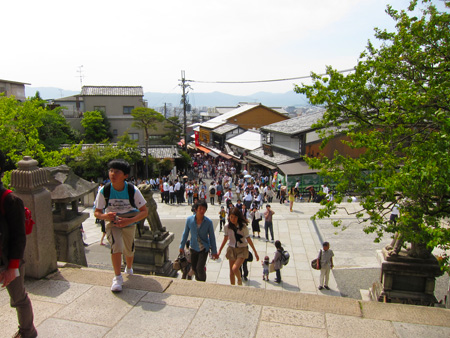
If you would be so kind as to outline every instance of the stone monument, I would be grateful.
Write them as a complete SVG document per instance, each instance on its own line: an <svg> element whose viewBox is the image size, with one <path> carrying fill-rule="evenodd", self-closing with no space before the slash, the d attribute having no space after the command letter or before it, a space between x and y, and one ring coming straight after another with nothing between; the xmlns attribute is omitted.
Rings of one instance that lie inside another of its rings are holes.
<svg viewBox="0 0 450 338"><path fill-rule="evenodd" d="M432 254L416 257L410 254L407 250L399 250L394 254L392 250L389 246L383 249L378 253L382 264L381 278L380 282L375 283L370 290L372 300L387 302L420 305L432 306L438 302L434 295L435 283L436 278L443 274L436 258Z"/></svg>
<svg viewBox="0 0 450 338"><path fill-rule="evenodd" d="M80 265L87 266L87 262L84 247L81 230L82 223L89 217L89 213L83 213L78 211L78 205L79 201L84 195L88 194L97 189L97 184L85 180L75 175L68 166L63 165L58 167L45 168L49 174L49 182L45 185L51 194L51 198L53 205L53 219L57 256L59 261L68 262Z"/></svg>
<svg viewBox="0 0 450 338"><path fill-rule="evenodd" d="M11 172L11 185L15 190L15 194L22 199L26 207L31 210L33 219L35 222L32 233L27 236L27 240L24 258L26 262L25 269L25 276L40 279L57 270L57 257L55 247L54 229L52 215L52 205L50 193L44 186L48 181L47 172L43 169L38 167L38 162L30 157L26 155L22 160L18 162L18 169Z"/></svg>
<svg viewBox="0 0 450 338"><path fill-rule="evenodd" d="M136 227L135 246L135 252L133 268L137 272L145 274L153 274L167 276L173 276L177 274L172 268L172 263L169 259L169 245L174 239L174 234L169 232L163 227L157 211L157 204L153 198L153 193L150 185L144 184L137 186L147 202L148 214L146 220L142 220ZM147 220L148 226L144 225Z"/></svg>

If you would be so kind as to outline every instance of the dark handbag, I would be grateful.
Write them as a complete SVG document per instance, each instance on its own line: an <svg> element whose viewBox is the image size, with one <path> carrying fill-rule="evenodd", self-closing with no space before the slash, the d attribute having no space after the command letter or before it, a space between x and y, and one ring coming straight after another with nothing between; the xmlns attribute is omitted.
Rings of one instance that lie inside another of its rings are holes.
<svg viewBox="0 0 450 338"><path fill-rule="evenodd" d="M314 269L319 270L321 269L321 265L320 260L321 260L322 250L320 250L320 252L319 257L311 261L311 267ZM317 262L319 265L319 267L317 267Z"/></svg>
<svg viewBox="0 0 450 338"><path fill-rule="evenodd" d="M247 260L247 262L252 262L253 260L253 255L251 251L247 252L249 253Z"/></svg>

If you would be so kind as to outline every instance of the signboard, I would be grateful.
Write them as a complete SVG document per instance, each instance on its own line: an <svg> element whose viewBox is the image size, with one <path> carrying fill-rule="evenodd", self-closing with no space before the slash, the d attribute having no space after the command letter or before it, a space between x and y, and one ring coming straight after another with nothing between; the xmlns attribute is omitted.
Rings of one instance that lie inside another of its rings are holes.
<svg viewBox="0 0 450 338"><path fill-rule="evenodd" d="M263 149L264 155L266 155L272 157L273 157L273 153L272 148L271 146L267 144L263 144Z"/></svg>

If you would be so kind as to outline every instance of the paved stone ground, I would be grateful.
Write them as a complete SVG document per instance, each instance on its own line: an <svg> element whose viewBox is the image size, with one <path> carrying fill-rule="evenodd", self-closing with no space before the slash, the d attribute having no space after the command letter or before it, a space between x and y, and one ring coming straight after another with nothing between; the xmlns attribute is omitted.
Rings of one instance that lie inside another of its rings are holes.
<svg viewBox="0 0 450 338"><path fill-rule="evenodd" d="M195 282L163 277L138 275L124 276L124 291L114 294L110 290L112 271L68 266L59 266L58 271L40 280L28 280L26 286L33 304L36 326L40 337L170 337L257 337L337 337L341 338L378 337L438 338L450 336L450 310L427 307L359 301L341 297L327 297L303 293ZM0 293L0 337L10 337L17 329L16 315L9 305L9 297L4 288Z"/></svg>

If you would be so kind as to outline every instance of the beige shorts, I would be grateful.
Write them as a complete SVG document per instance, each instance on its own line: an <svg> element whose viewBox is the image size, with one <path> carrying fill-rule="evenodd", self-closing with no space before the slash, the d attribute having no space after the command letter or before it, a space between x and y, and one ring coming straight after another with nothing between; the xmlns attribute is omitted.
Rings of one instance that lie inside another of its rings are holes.
<svg viewBox="0 0 450 338"><path fill-rule="evenodd" d="M111 246L111 254L118 253L123 253L126 257L130 257L134 256L135 247L134 245L134 241L136 225L121 228L113 226L110 221L106 226L106 235L109 242Z"/></svg>
<svg viewBox="0 0 450 338"><path fill-rule="evenodd" d="M239 258L242 258L247 259L249 255L248 247L242 247L238 248L228 247L227 250L226 254L226 258L229 260L233 260L233 261Z"/></svg>

